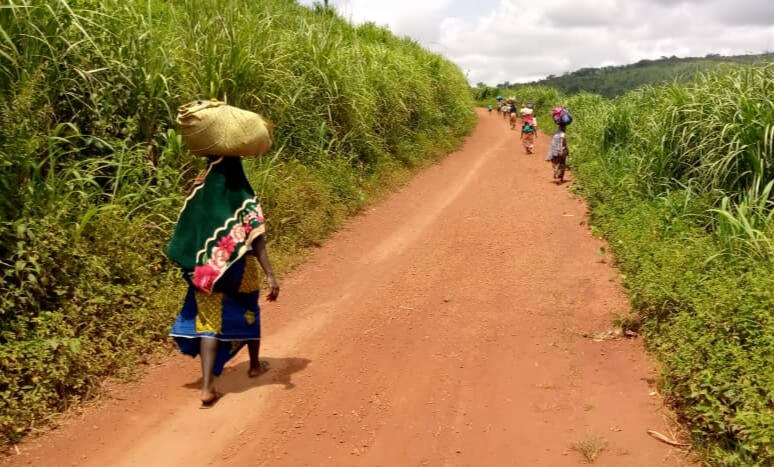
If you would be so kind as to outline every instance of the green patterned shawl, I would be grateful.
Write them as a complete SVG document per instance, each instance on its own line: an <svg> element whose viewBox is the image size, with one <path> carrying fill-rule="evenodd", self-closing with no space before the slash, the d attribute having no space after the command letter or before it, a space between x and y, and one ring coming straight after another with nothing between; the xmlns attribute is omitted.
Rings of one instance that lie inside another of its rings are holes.
<svg viewBox="0 0 774 467"><path fill-rule="evenodd" d="M252 248L252 242L265 231L264 219L260 205L245 175L240 157L222 157L210 163L203 185L198 185L186 200L177 222L173 236L167 247L167 255L185 270L193 272L192 284L204 293L211 293L215 283L228 268Z"/></svg>

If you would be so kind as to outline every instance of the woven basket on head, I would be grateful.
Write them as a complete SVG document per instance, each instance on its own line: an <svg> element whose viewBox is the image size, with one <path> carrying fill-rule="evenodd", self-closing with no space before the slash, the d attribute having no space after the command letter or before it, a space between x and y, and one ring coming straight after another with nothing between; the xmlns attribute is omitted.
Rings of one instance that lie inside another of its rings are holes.
<svg viewBox="0 0 774 467"><path fill-rule="evenodd" d="M181 106L178 110L177 121L183 141L194 154L202 156L259 156L269 151L273 142L273 126L270 121L255 113L227 105L220 101L214 99L206 101L200 100Z"/></svg>

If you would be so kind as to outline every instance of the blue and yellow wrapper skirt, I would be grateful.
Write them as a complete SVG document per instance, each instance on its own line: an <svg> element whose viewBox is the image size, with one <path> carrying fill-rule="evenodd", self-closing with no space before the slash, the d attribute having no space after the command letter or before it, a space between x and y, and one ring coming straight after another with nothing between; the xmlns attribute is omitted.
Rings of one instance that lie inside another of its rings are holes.
<svg viewBox="0 0 774 467"><path fill-rule="evenodd" d="M185 275L189 285L183 306L176 319L170 332L182 353L195 357L200 353L200 338L211 338L219 341L214 371L214 375L220 375L226 363L250 340L259 340L261 336L259 297L259 276L257 259L252 255L246 254L229 268L216 283L211 294L207 294L199 290L190 283L190 272Z"/></svg>

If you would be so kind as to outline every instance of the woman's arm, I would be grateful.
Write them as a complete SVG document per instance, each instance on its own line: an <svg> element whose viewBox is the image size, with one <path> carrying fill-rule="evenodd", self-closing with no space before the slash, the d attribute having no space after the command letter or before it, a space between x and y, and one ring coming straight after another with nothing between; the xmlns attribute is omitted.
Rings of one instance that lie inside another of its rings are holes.
<svg viewBox="0 0 774 467"><path fill-rule="evenodd" d="M267 295L267 300L272 302L277 300L280 292L280 286L275 276L267 251L264 235L261 235L253 241L253 252L265 273L267 277L267 281L270 289Z"/></svg>

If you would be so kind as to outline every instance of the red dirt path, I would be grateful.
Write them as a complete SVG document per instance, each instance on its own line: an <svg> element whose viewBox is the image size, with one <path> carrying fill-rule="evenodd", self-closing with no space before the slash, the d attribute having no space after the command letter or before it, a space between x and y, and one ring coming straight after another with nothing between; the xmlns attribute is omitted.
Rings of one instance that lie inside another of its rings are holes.
<svg viewBox="0 0 774 467"><path fill-rule="evenodd" d="M581 335L610 329L614 313L628 309L616 270L599 258L600 241L593 239L585 225L586 205L552 183L550 166L543 161L549 138L540 136L533 156L524 156L517 135L502 119L479 112L480 124L461 150L423 172L400 191L355 219L285 280L280 303L264 305L264 355L274 368L256 381L246 378L246 355L240 355L219 380L217 387L227 395L211 410L198 409L199 362L179 356L151 368L140 382L119 386L108 401L50 433L20 446L21 454L5 459L8 465L130 465L405 466L574 466L584 463L572 444L596 435L607 440L595 466L680 466L682 454L648 437L648 428L668 433L660 399L650 395L653 370L639 339L595 342Z"/></svg>

